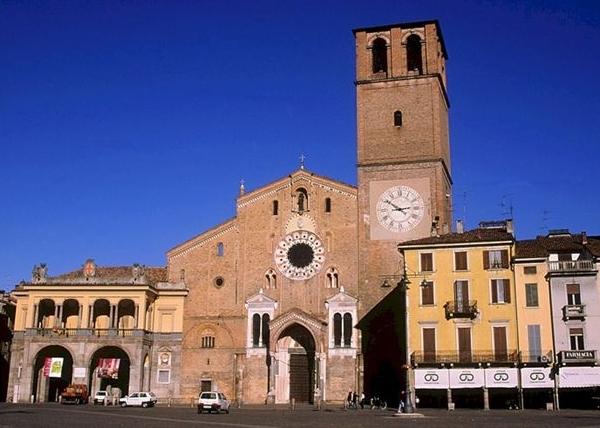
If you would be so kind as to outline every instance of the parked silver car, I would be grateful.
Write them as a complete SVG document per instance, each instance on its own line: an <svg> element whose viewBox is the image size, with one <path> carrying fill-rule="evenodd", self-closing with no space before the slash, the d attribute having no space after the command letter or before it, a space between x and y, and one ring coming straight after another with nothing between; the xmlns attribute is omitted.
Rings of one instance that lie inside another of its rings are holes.
<svg viewBox="0 0 600 428"><path fill-rule="evenodd" d="M222 411L229 414L230 401L226 398L224 394L220 392L215 391L205 392L200 393L198 401L198 414L201 414L204 410L210 413L214 411L218 413Z"/></svg>
<svg viewBox="0 0 600 428"><path fill-rule="evenodd" d="M124 397L119 400L121 406L124 407L131 406L152 407L156 404L157 400L156 395L152 392L136 392L128 395Z"/></svg>

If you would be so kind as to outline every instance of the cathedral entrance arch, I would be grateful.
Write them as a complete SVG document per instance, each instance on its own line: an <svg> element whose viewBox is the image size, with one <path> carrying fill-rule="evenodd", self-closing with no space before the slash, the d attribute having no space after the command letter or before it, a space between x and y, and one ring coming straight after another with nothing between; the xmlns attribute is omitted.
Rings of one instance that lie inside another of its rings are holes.
<svg viewBox="0 0 600 428"><path fill-rule="evenodd" d="M322 326L324 325L301 311L293 311L274 320L271 325L272 336L271 347L271 372L274 376L275 396L276 402L285 403L294 400L298 403L313 403L313 399L315 387L315 381L318 377L316 357L319 351L318 347L322 342Z"/></svg>
<svg viewBox="0 0 600 428"><path fill-rule="evenodd" d="M71 354L66 348L56 345L52 345L43 348L38 352L34 361L32 392L37 402L53 402L58 401L60 395L65 388L71 383L72 375L73 359Z"/></svg>
<svg viewBox="0 0 600 428"><path fill-rule="evenodd" d="M129 393L130 366L130 359L127 353L121 348L114 346L106 346L98 349L91 357L89 370L90 376L89 383L90 391L93 393L100 390L108 390L112 391L113 395L119 395L115 389L119 388L121 397Z"/></svg>

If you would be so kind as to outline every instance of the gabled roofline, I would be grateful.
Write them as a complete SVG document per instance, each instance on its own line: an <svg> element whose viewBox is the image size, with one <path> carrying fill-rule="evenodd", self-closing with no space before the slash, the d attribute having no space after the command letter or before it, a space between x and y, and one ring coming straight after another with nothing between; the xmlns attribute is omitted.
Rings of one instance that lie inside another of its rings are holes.
<svg viewBox="0 0 600 428"><path fill-rule="evenodd" d="M167 258L175 256L191 248L200 243L213 237L221 232L223 232L230 227L234 226L237 219L237 217L233 217L185 241L184 242L173 247L166 252Z"/></svg>

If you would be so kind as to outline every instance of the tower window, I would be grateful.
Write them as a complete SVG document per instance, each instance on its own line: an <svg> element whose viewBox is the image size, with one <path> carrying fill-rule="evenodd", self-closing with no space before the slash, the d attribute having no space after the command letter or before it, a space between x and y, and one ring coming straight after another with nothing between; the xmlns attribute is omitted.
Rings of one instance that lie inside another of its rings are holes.
<svg viewBox="0 0 600 428"><path fill-rule="evenodd" d="M407 68L409 72L415 72L420 75L423 74L422 63L422 56L421 39L418 35L414 34L407 38Z"/></svg>
<svg viewBox="0 0 600 428"><path fill-rule="evenodd" d="M218 242L220 243L217 243L216 252L218 257L220 257L224 256L224 245L222 242Z"/></svg>
<svg viewBox="0 0 600 428"><path fill-rule="evenodd" d="M330 213L331 211L331 197L330 199L329 197L325 199L325 211L326 213Z"/></svg>
<svg viewBox="0 0 600 428"><path fill-rule="evenodd" d="M396 127L400 127L403 125L402 112L400 111L395 111L394 114L394 126Z"/></svg>
<svg viewBox="0 0 600 428"><path fill-rule="evenodd" d="M372 43L372 69L373 73L387 72L387 51L386 40L378 38Z"/></svg>
<svg viewBox="0 0 600 428"><path fill-rule="evenodd" d="M273 200L272 205L272 215L278 215L278 200Z"/></svg>

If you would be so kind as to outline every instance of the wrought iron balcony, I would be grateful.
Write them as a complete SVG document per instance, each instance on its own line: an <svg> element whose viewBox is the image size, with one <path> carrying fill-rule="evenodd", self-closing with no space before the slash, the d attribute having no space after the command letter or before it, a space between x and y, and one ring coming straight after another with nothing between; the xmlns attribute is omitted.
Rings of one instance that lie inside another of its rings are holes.
<svg viewBox="0 0 600 428"><path fill-rule="evenodd" d="M456 300L454 301L448 301L444 306L446 319L461 318L466 318L473 319L477 317L478 313L477 304L477 300Z"/></svg>
<svg viewBox="0 0 600 428"><path fill-rule="evenodd" d="M585 305L581 304L575 304L573 305L567 305L563 306L562 310L563 314L563 320L566 321L575 319L579 319L581 320L585 319Z"/></svg>
<svg viewBox="0 0 600 428"><path fill-rule="evenodd" d="M595 271L595 263L591 260L578 260L574 261L548 261L548 273L573 272L588 272Z"/></svg>
<svg viewBox="0 0 600 428"><path fill-rule="evenodd" d="M540 353L520 351L519 354L519 359L521 363L543 363L547 364L553 362L553 351L548 351L544 353Z"/></svg>
<svg viewBox="0 0 600 428"><path fill-rule="evenodd" d="M489 350L481 350L477 351L440 351L434 352L416 351L411 354L411 362L413 365L418 364L445 364L445 365L457 363L515 363L519 361L519 353L515 350L509 350L497 352Z"/></svg>

